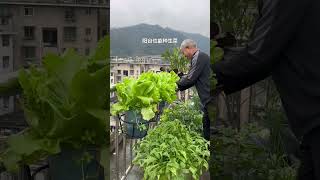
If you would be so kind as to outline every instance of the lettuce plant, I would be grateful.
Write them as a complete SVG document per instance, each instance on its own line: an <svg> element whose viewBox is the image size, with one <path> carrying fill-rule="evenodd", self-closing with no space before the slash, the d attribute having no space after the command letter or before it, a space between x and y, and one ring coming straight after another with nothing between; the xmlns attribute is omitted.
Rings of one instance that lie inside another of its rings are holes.
<svg viewBox="0 0 320 180"><path fill-rule="evenodd" d="M14 171L18 169L20 164L31 164L41 159L60 152L64 146L75 148L85 148L89 146L102 147L107 145L107 115L108 103L106 102L108 94L106 91L108 84L106 77L109 68L107 64L108 53L102 52L107 48L109 39L105 38L99 44L95 54L91 57L85 57L77 55L74 51L68 50L64 55L60 56L53 54L46 55L43 62L43 66L38 68L34 67L20 70L18 79L22 92L22 102L25 115L29 127L21 133L9 137L7 143L8 147L5 151L1 153L1 160L8 171Z"/></svg>
<svg viewBox="0 0 320 180"><path fill-rule="evenodd" d="M131 77L126 78L121 82L116 85L116 91L118 99L118 102L113 105L110 112L114 115L130 110L136 110L140 111L144 120L149 120L153 118L157 110L157 106L161 101L165 101L171 104L176 98L176 92L177 86L176 82L178 81L179 77L173 72L169 73L165 72L155 73L151 72L147 72L140 75L138 79L135 79Z"/></svg>

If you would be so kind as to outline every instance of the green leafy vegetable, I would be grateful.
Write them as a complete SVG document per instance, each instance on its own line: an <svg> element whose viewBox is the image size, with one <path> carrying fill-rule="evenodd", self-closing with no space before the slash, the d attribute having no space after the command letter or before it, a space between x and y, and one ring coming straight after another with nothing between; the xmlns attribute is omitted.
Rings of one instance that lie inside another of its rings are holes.
<svg viewBox="0 0 320 180"><path fill-rule="evenodd" d="M182 122L188 129L188 130L193 131L200 133L202 133L202 118L203 116L199 109L196 109L199 107L196 107L194 103L190 101L188 101L184 103L181 102L175 105L173 105L169 108L165 109L163 115L161 116L161 120L162 122L166 122L174 120L178 120Z"/></svg>
<svg viewBox="0 0 320 180"><path fill-rule="evenodd" d="M140 75L138 79L135 79L131 77L126 78L120 83L116 84L116 91L118 99L118 102L112 106L111 111L112 114L115 115L122 112L130 110L138 110L141 112L143 119L148 120L152 119L154 117L157 110L157 106L159 102L164 101L169 103L173 102L176 98L176 91L177 87L176 83L179 78L174 72L169 73L165 72L158 73L148 72Z"/></svg>
<svg viewBox="0 0 320 180"><path fill-rule="evenodd" d="M85 148L89 146L101 147L106 145L107 135L107 105L106 101L108 94L105 92L108 87L108 83L105 78L108 73L107 58L106 54L100 51L104 49L101 43L95 54L91 57L84 57L77 55L74 51L69 50L62 56L51 54L46 55L43 62L43 67L38 68L34 67L24 70L20 70L18 81L22 89L22 99L23 108L29 127L22 133L9 137L8 142L8 147L5 151L1 153L1 160L9 171L14 171L18 169L19 164L31 164L50 155L56 154L60 152L64 145L76 148ZM102 42L108 41L107 36Z"/></svg>
<svg viewBox="0 0 320 180"><path fill-rule="evenodd" d="M211 56L210 61L211 59L211 65L212 65L219 61L223 58L224 54L224 52L222 48L216 47L218 45L217 41L212 40L210 46L211 46L210 49ZM211 90L214 90L216 87L217 81L214 77L214 74L212 74L211 78L210 76Z"/></svg>
<svg viewBox="0 0 320 180"><path fill-rule="evenodd" d="M199 134L188 130L180 121L176 120L174 121L162 122L154 129L150 131L143 141L139 142L135 148L136 156L133 162L144 169L144 179L169 179L173 180L184 179L190 175L195 179L199 179L200 175L202 174L202 170L208 170L208 160L211 152L208 149L209 142L202 138Z"/></svg>

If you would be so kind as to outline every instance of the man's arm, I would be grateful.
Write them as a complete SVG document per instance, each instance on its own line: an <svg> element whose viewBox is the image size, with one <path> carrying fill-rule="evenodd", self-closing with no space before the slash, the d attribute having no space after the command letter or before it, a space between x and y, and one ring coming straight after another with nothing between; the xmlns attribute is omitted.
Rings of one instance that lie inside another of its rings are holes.
<svg viewBox="0 0 320 180"><path fill-rule="evenodd" d="M206 64L206 63L205 59L199 59L200 55L200 52L196 61L192 66L190 70L186 76L182 76L180 80L177 83L180 90L180 86L181 87L183 91L184 90L189 88L195 85L196 82L201 73L204 68Z"/></svg>
<svg viewBox="0 0 320 180"><path fill-rule="evenodd" d="M181 81L178 81L177 86L178 84L178 89L179 91L183 91L192 87L194 84L190 84L187 86L183 86L178 83ZM183 75L185 76L181 76L181 78L187 78L187 75Z"/></svg>
<svg viewBox="0 0 320 180"><path fill-rule="evenodd" d="M294 34L303 20L304 15L308 6L312 0L265 0L262 9L262 15L257 22L255 26L255 31L252 39L245 50L238 56L236 56L227 61L220 61L213 65L213 70L216 75L219 84L223 85L225 93L229 94L242 89L252 84L269 76L273 68L278 62L279 57L285 48L290 44L290 40L294 38Z"/></svg>

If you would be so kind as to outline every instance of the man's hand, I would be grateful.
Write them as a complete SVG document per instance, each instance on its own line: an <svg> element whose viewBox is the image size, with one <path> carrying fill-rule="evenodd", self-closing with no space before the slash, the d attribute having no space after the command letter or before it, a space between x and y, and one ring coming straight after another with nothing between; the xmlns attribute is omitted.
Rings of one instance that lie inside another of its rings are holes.
<svg viewBox="0 0 320 180"><path fill-rule="evenodd" d="M179 72L181 73L178 73L178 75L180 78L184 75L183 72Z"/></svg>

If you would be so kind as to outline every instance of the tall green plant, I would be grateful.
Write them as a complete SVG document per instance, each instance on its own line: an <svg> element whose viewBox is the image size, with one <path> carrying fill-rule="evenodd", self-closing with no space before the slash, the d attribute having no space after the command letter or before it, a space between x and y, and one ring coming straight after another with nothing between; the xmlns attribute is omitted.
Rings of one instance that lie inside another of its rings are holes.
<svg viewBox="0 0 320 180"><path fill-rule="evenodd" d="M230 32L235 35L236 39L239 41L248 39L253 24L255 19L256 7L256 0L213 0L211 8L211 20L219 24L223 32Z"/></svg>
<svg viewBox="0 0 320 180"><path fill-rule="evenodd" d="M189 63L190 63L186 57L181 54L179 48L175 48L171 50L167 49L162 55L162 58L169 61L170 63L170 67L173 71L173 69L177 69L181 72L185 73L187 72L189 67Z"/></svg>

